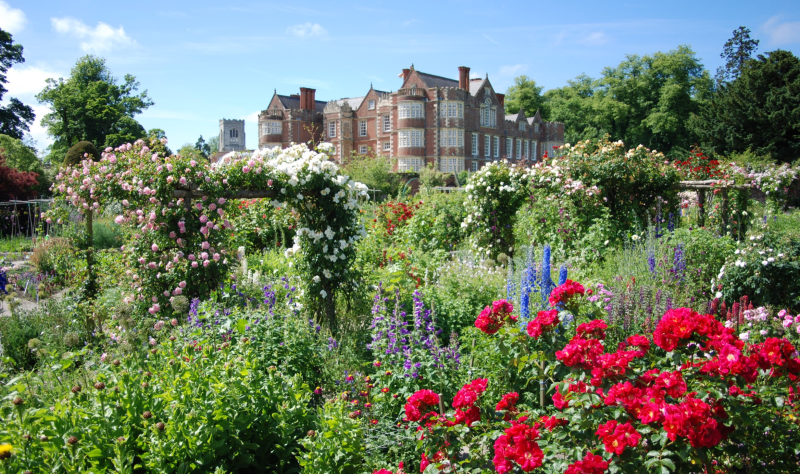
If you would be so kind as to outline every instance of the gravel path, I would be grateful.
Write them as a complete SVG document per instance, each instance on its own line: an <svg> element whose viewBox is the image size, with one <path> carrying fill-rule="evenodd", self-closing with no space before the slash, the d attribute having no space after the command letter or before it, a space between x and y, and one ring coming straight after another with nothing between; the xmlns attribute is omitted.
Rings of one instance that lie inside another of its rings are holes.
<svg viewBox="0 0 800 474"><path fill-rule="evenodd" d="M63 297L68 290L68 288L64 288L49 298L41 301L38 303L25 299L19 299L20 303L19 311L26 311L34 309L42 305L46 301L52 299L57 300ZM7 301L0 303L0 317L9 316L11 315L10 311L10 307ZM28 260L14 260L16 261L9 262L16 268L30 265Z"/></svg>

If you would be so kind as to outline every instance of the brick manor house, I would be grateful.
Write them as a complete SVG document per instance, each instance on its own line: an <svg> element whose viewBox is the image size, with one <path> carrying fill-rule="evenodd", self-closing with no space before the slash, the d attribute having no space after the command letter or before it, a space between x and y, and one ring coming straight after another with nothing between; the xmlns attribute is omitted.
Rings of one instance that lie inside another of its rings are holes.
<svg viewBox="0 0 800 474"><path fill-rule="evenodd" d="M543 122L537 110L531 118L523 111L510 115L504 114L504 95L496 92L488 79L469 79L469 67L459 67L459 80L451 79L416 71L413 66L402 71L402 87L395 92L378 91L371 87L364 97L346 98L327 102L315 100L315 89L301 88L300 93L287 96L275 93L268 106L258 117L258 148L274 146L288 147L291 142L326 141L335 145L335 157L339 162L353 153L365 155L382 155L396 159L396 170L402 172L418 171L429 163L435 163L442 172L456 173L465 169L476 171L486 162L507 158L517 162L530 163L539 160L545 152L564 142L564 124L557 122ZM220 151L232 149L226 146L231 132L220 121Z"/></svg>

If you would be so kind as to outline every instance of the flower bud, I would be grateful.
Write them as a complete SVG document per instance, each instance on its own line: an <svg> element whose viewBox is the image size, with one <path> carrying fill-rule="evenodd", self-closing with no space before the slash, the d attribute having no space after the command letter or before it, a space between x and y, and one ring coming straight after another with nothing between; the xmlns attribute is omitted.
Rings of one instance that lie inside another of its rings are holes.
<svg viewBox="0 0 800 474"><path fill-rule="evenodd" d="M156 427L158 430L159 431L164 431L165 427L165 424L162 422L158 422L156 425Z"/></svg>
<svg viewBox="0 0 800 474"><path fill-rule="evenodd" d="M77 442L78 444L78 438L74 436L70 436L67 440L67 443L71 446L76 444Z"/></svg>
<svg viewBox="0 0 800 474"><path fill-rule="evenodd" d="M152 413L149 411L145 411L142 415L142 416L144 419L148 419L152 418Z"/></svg>
<svg viewBox="0 0 800 474"><path fill-rule="evenodd" d="M22 398L18 396L12 400L12 402L15 406L19 406L23 404L24 402Z"/></svg>
<svg viewBox="0 0 800 474"><path fill-rule="evenodd" d="M71 392L75 394L80 393L82 389L80 385L76 385L71 388Z"/></svg>
<svg viewBox="0 0 800 474"><path fill-rule="evenodd" d="M105 389L106 386L105 385L103 382L96 382L98 383L94 384L94 388L98 390L102 390Z"/></svg>

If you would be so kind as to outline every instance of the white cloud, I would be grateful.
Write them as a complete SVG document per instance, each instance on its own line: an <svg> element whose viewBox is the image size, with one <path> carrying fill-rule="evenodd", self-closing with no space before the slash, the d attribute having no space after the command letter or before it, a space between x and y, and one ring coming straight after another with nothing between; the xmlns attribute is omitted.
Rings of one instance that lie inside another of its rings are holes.
<svg viewBox="0 0 800 474"><path fill-rule="evenodd" d="M307 23L295 25L287 28L287 32L290 34L300 38L306 38L321 37L327 35L327 30L319 24L307 22Z"/></svg>
<svg viewBox="0 0 800 474"><path fill-rule="evenodd" d="M26 103L26 105L30 105L33 109L36 118L30 126L30 131L29 133L36 143L40 155L43 154L46 148L54 142L53 138L47 135L47 131L41 124L42 117L51 111L48 106L42 105L38 105L30 103Z"/></svg>
<svg viewBox="0 0 800 474"><path fill-rule="evenodd" d="M769 37L771 43L776 46L783 45L792 44L800 42L800 22L787 22L779 23L779 16L774 16L761 26L762 28Z"/></svg>
<svg viewBox="0 0 800 474"><path fill-rule="evenodd" d="M26 16L22 10L12 8L9 4L4 1L0 0L0 28L13 34L15 34L23 30L26 22Z"/></svg>
<svg viewBox="0 0 800 474"><path fill-rule="evenodd" d="M77 38L83 40L80 45L82 50L89 53L106 53L119 47L124 47L136 44L125 32L122 26L116 29L103 22L98 22L97 26L93 28L88 26L80 20L68 17L63 18L51 18L51 22L54 29L59 33Z"/></svg>
<svg viewBox="0 0 800 474"><path fill-rule="evenodd" d="M523 64L517 64L515 65L511 65L501 66L499 70L499 76L504 77L515 77L519 75L519 73L524 72L527 68L527 66Z"/></svg>
<svg viewBox="0 0 800 474"><path fill-rule="evenodd" d="M253 123L257 124L258 122L258 116L260 113L260 111L256 111L244 116L240 117L240 119L244 119L245 120L245 124L253 124Z"/></svg>
<svg viewBox="0 0 800 474"><path fill-rule="evenodd" d="M46 79L51 78L58 79L62 74L41 68L33 67L17 66L10 69L7 74L9 95L16 97L27 95L32 96L42 91L46 84Z"/></svg>
<svg viewBox="0 0 800 474"><path fill-rule="evenodd" d="M608 43L609 37L606 33L601 31L596 31L598 32L593 32L583 38L576 40L576 43L585 45L590 46L599 46Z"/></svg>

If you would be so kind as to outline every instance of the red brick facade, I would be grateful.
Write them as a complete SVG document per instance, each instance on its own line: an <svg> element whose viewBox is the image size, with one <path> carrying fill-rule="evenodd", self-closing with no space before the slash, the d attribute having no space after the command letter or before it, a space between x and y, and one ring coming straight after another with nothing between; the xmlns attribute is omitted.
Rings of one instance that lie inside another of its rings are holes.
<svg viewBox="0 0 800 474"><path fill-rule="evenodd" d="M417 72L413 66L403 70L401 88L395 92L382 92L371 88L365 96L324 102L315 100L313 89L301 88L301 95L283 96L275 94L268 107L259 116L259 147L279 145L286 148L291 142L326 141L335 145L335 157L340 161L353 153L386 156L397 159L397 171L417 171L429 163L435 163L441 171L456 172L466 169L474 171L487 162L506 158L527 163L539 160L543 153L564 142L564 124L557 122L543 122L537 111L531 118L522 111L512 115L504 115L504 95L496 93L488 79L469 79L469 68L460 67L458 80Z"/></svg>

